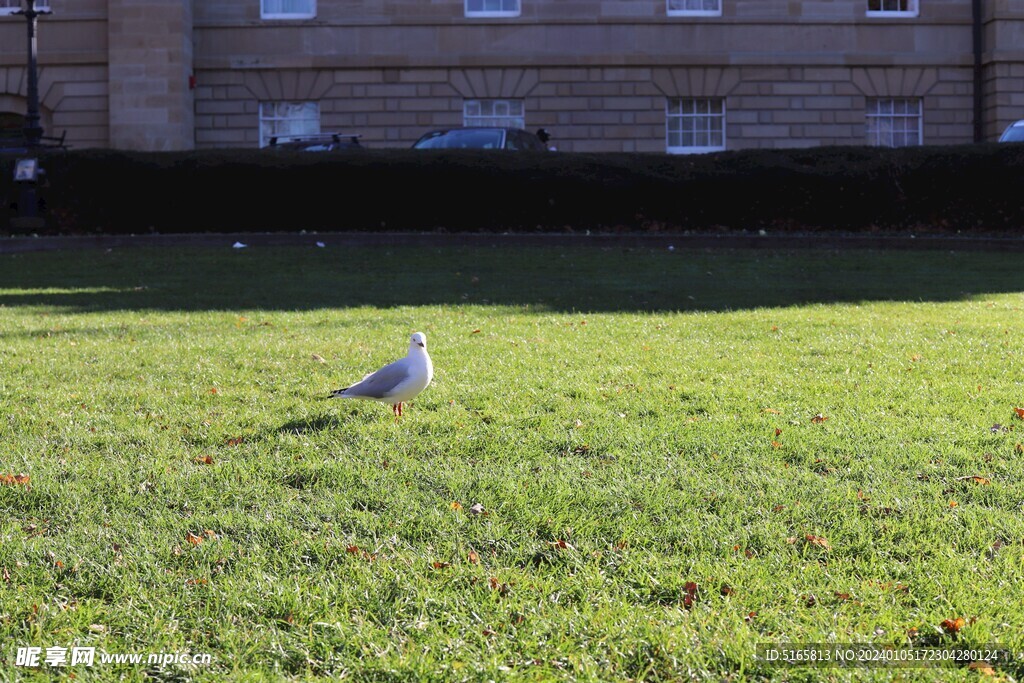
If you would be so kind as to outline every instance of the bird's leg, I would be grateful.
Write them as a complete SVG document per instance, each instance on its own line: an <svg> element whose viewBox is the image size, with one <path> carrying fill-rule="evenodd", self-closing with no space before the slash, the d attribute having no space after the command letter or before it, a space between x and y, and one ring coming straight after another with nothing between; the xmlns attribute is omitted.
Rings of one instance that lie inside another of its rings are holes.
<svg viewBox="0 0 1024 683"><path fill-rule="evenodd" d="M403 415L403 403L401 402L399 403L398 404L398 415L401 416Z"/></svg>

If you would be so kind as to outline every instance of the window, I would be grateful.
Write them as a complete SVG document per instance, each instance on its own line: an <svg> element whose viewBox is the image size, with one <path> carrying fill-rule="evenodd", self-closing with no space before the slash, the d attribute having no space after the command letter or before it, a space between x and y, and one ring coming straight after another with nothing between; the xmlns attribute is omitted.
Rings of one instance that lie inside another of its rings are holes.
<svg viewBox="0 0 1024 683"><path fill-rule="evenodd" d="M463 126L489 126L498 127L525 128L525 121L523 101L511 99L483 99L479 100L464 100Z"/></svg>
<svg viewBox="0 0 1024 683"><path fill-rule="evenodd" d="M316 0L261 0L261 19L304 19L316 17Z"/></svg>
<svg viewBox="0 0 1024 683"><path fill-rule="evenodd" d="M504 17L519 16L521 12L520 0L465 0L465 16L470 17Z"/></svg>
<svg viewBox="0 0 1024 683"><path fill-rule="evenodd" d="M722 12L721 4L721 0L666 0L667 4L667 14L670 16L720 16Z"/></svg>
<svg viewBox="0 0 1024 683"><path fill-rule="evenodd" d="M922 145L922 121L921 100L917 98L896 99L884 98L872 98L867 101L866 121L867 141L868 145L896 147Z"/></svg>
<svg viewBox="0 0 1024 683"><path fill-rule="evenodd" d="M725 150L725 104L723 98L679 98L667 100L666 119L667 153L698 153Z"/></svg>
<svg viewBox="0 0 1024 683"><path fill-rule="evenodd" d="M261 102L260 107L260 148L268 145L271 137L283 137L316 134L320 132L319 103L311 102Z"/></svg>
<svg viewBox="0 0 1024 683"><path fill-rule="evenodd" d="M21 0L0 0L0 15L7 15L12 14L22 9L23 4ZM34 7L38 10L50 10L50 3L46 0L37 0Z"/></svg>
<svg viewBox="0 0 1024 683"><path fill-rule="evenodd" d="M918 0L867 0L867 16L918 16L919 11L918 6Z"/></svg>

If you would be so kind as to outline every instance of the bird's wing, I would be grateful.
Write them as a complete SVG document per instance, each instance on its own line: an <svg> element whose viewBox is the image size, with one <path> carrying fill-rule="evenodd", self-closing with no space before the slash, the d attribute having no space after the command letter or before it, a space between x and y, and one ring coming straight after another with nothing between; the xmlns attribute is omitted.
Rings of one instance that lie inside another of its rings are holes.
<svg viewBox="0 0 1024 683"><path fill-rule="evenodd" d="M344 390L343 395L349 397L356 397L378 399L386 398L394 389L408 378L410 373L410 366L408 359L404 358L387 365L372 373L359 382Z"/></svg>

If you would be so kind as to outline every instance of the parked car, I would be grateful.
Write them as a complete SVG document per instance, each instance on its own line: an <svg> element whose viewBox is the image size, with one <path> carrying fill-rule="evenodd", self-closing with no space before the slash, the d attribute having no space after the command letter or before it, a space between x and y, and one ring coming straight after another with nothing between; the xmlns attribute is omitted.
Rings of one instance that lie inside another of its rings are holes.
<svg viewBox="0 0 1024 683"><path fill-rule="evenodd" d="M328 133L312 134L293 136L274 136L269 139L269 147L273 149L292 151L323 152L357 149L362 149L359 139L362 135L354 134L335 133Z"/></svg>
<svg viewBox="0 0 1024 683"><path fill-rule="evenodd" d="M462 127L456 128L435 130L427 133L414 143L413 149L500 149L518 151L549 151L545 141L550 137L542 128L535 134L517 128L499 127Z"/></svg>
<svg viewBox="0 0 1024 683"><path fill-rule="evenodd" d="M1007 127L1004 131L999 139L999 142L1024 142L1024 120L1018 120Z"/></svg>

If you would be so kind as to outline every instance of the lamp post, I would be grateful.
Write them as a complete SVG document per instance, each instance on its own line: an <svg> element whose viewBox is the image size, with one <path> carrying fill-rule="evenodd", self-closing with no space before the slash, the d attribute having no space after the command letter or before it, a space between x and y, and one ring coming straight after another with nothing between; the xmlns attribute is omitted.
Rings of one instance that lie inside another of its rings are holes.
<svg viewBox="0 0 1024 683"><path fill-rule="evenodd" d="M23 8L14 13L22 15L26 18L28 50L27 81L27 110L24 128L24 135L29 148L39 146L43 135L43 129L40 123L37 65L37 41L36 34L37 20L39 16L51 14L51 10L44 8L36 9L36 0L23 0Z"/></svg>
<svg viewBox="0 0 1024 683"><path fill-rule="evenodd" d="M44 226L44 221L39 215L37 188L40 177L45 173L34 156L42 145L43 129L40 122L37 65L37 43L36 32L38 16L52 14L48 8L36 8L36 0L22 0L22 8L13 14L20 14L26 18L28 51L27 74L27 111L23 131L25 146L30 157L16 160L15 181L19 189L18 216L11 221L12 228L25 229L35 229Z"/></svg>

